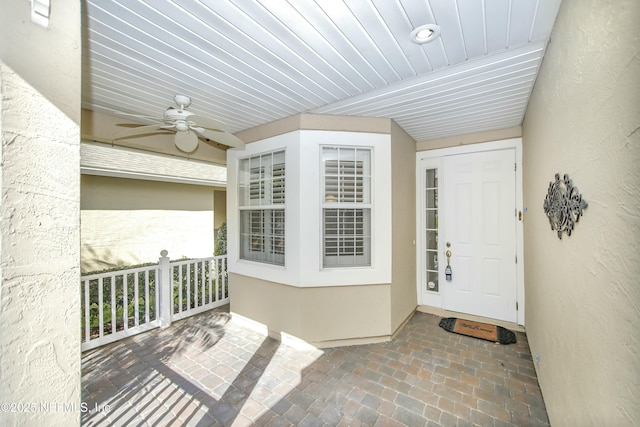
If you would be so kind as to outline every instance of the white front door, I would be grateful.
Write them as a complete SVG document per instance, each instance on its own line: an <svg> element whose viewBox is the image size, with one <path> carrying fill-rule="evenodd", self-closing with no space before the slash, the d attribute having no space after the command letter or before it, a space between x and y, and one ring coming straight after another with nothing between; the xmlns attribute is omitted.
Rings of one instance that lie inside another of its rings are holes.
<svg viewBox="0 0 640 427"><path fill-rule="evenodd" d="M440 214L439 239L445 245L439 259L443 261L439 274L443 308L449 310L517 323L516 297L517 293L516 262L516 178L514 149L497 150L445 156L442 163L443 191L440 198L443 205ZM446 251L450 251L451 280L446 280L444 268L447 264Z"/></svg>

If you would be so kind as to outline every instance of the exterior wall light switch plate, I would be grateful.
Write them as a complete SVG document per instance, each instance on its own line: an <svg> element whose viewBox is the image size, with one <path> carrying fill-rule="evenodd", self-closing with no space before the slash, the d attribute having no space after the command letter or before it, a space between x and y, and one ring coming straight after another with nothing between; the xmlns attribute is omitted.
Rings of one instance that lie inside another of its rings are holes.
<svg viewBox="0 0 640 427"><path fill-rule="evenodd" d="M31 0L31 21L47 29L49 24L50 10L50 0Z"/></svg>

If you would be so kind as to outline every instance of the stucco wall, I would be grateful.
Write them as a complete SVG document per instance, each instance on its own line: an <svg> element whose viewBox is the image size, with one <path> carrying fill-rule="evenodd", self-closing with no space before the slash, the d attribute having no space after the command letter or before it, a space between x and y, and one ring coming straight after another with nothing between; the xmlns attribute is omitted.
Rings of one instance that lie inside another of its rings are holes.
<svg viewBox="0 0 640 427"><path fill-rule="evenodd" d="M142 180L83 175L81 190L81 219L82 273L114 267L132 265L149 262L157 262L161 250L167 249L170 259L206 257L213 255L214 235L214 187ZM224 216L226 207L222 205L217 210Z"/></svg>
<svg viewBox="0 0 640 427"><path fill-rule="evenodd" d="M526 329L546 405L552 426L623 426L640 425L640 309L640 137L640 3L636 0L613 2L587 1L563 1L523 125L525 222ZM568 174L589 204L571 236L560 240L551 230L542 206L549 183L557 172Z"/></svg>
<svg viewBox="0 0 640 427"><path fill-rule="evenodd" d="M230 291L231 311L266 326L272 336L276 337L283 332L321 347L326 346L350 344L358 342L372 342L389 339L390 334L389 325L390 312L388 284L375 285L300 288L230 273Z"/></svg>
<svg viewBox="0 0 640 427"><path fill-rule="evenodd" d="M424 140L416 142L416 151L424 151L442 148L446 148L463 145L478 143L495 141L522 137L522 128L519 126L514 127L496 130L481 132L467 134L449 137L430 140Z"/></svg>
<svg viewBox="0 0 640 427"><path fill-rule="evenodd" d="M246 143L250 143L278 135L301 129L314 130L347 131L352 132L390 133L390 128L391 122L389 119L365 117L326 115L302 113L294 115L262 125L239 132L236 135Z"/></svg>
<svg viewBox="0 0 640 427"><path fill-rule="evenodd" d="M226 191L222 190L214 190L214 211L215 209L214 218L214 230L218 230L226 220Z"/></svg>
<svg viewBox="0 0 640 427"><path fill-rule="evenodd" d="M0 402L16 405L16 412L0 411L0 425L33 426L67 426L79 424L80 406L80 374L79 227L80 2L62 0L55 3L49 28L44 29L30 22L30 2L3 2L0 17L0 131L2 138L0 221L2 236L0 251ZM30 413L17 405L43 402L44 406L29 406ZM56 403L69 406L58 411L47 405Z"/></svg>
<svg viewBox="0 0 640 427"><path fill-rule="evenodd" d="M399 126L393 123L391 129L392 194L392 272L391 299L391 331L395 331L413 312L417 306L415 228L416 221L415 160L416 145L414 140Z"/></svg>

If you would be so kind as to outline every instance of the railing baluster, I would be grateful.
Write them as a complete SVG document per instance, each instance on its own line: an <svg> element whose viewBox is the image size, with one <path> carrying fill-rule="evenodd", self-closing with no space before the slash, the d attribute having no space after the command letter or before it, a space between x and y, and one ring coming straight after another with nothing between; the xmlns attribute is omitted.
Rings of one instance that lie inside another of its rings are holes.
<svg viewBox="0 0 640 427"><path fill-rule="evenodd" d="M98 283L98 298L99 320L99 337L104 337L104 300L103 302L104 297L103 292L104 294L103 287L104 283L102 277L100 277Z"/></svg>
<svg viewBox="0 0 640 427"><path fill-rule="evenodd" d="M196 304L196 307L200 306L205 304L205 300L207 296L206 297L204 286L204 261L200 261L200 262L196 264L196 273L200 268L200 283L199 281L200 289L200 299L199 297L200 304Z"/></svg>
<svg viewBox="0 0 640 427"><path fill-rule="evenodd" d="M115 275L111 275L111 322L112 328L111 333L117 332L116 331L116 325L117 327L116 320L116 282Z"/></svg>
<svg viewBox="0 0 640 427"><path fill-rule="evenodd" d="M182 271L182 266L178 266L179 288L179 296L178 300L179 304L178 311L180 313L182 312L183 298L183 282L182 278L183 276Z"/></svg>
<svg viewBox="0 0 640 427"><path fill-rule="evenodd" d="M128 330L128 285L127 287L128 279L128 274L126 273L124 274L123 275L123 330Z"/></svg>
<svg viewBox="0 0 640 427"><path fill-rule="evenodd" d="M215 259L212 259L207 263L208 267L208 281L209 299L209 303L213 303L212 284L212 265L215 261Z"/></svg>
<svg viewBox="0 0 640 427"><path fill-rule="evenodd" d="M199 263L195 262L192 264L193 281L192 279L193 287L193 296L194 294L193 308L197 308L201 299L199 295L200 285L199 287L200 283L198 273L198 264Z"/></svg>
<svg viewBox="0 0 640 427"><path fill-rule="evenodd" d="M193 305L192 309L198 307L199 298L198 294L199 286L197 270L198 270L197 265L197 263L190 264L192 267L192 277L193 277L192 281L193 287Z"/></svg>
<svg viewBox="0 0 640 427"><path fill-rule="evenodd" d="M221 275L223 283L223 292L222 297L223 299L228 297L228 279L226 263L227 259L226 257L221 259Z"/></svg>
<svg viewBox="0 0 640 427"><path fill-rule="evenodd" d="M191 270L191 280L190 282L192 286L191 294L192 296L192 300L190 308L196 308L200 299L198 293L199 285L197 270L197 263L191 263L187 265L189 265Z"/></svg>
<svg viewBox="0 0 640 427"><path fill-rule="evenodd" d="M145 309L145 323L147 323L150 321L149 312L149 273L148 269L145 273L144 288L145 286L145 299L144 303Z"/></svg>
<svg viewBox="0 0 640 427"><path fill-rule="evenodd" d="M156 320L160 318L160 305L159 307L160 301L160 287L159 282L160 270L161 269L157 268L154 270L154 277L155 309L155 313L154 320ZM172 280L170 280L170 282L169 286L172 286Z"/></svg>
<svg viewBox="0 0 640 427"><path fill-rule="evenodd" d="M191 307L191 277L190 273L191 269L190 268L190 264L186 264L185 266L186 272L186 288L187 296L186 309L188 310L193 307Z"/></svg>
<svg viewBox="0 0 640 427"><path fill-rule="evenodd" d="M215 301L217 301L221 298L219 298L220 284L220 278L219 261L218 259L214 259L215 265L214 264L215 272Z"/></svg>
<svg viewBox="0 0 640 427"><path fill-rule="evenodd" d="M139 272L136 272L134 276L134 327L140 326L139 325L139 309L138 305L139 299Z"/></svg>
<svg viewBox="0 0 640 427"><path fill-rule="evenodd" d="M206 260L205 262L204 260L200 262L201 276L200 282L201 288L201 304L199 305L205 305L206 303L206 291L205 276Z"/></svg>
<svg viewBox="0 0 640 427"><path fill-rule="evenodd" d="M85 308L84 306L85 318L84 326L85 330L85 342L89 342L90 338L90 280L84 280L84 300Z"/></svg>

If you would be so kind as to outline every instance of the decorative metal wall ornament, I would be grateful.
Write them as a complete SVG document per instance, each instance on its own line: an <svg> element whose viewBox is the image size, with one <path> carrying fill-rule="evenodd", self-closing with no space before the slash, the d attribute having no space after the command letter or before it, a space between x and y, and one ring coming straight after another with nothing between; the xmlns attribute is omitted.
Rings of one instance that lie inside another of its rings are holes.
<svg viewBox="0 0 640 427"><path fill-rule="evenodd" d="M579 220L583 213L583 209L587 207L588 203L582 199L577 187L574 187L572 181L566 173L564 179L560 181L560 173L555 173L555 182L550 182L547 195L545 198L543 207L551 225L551 230L557 230L558 238L562 239L562 232L566 231L567 235L570 236L575 225Z"/></svg>

